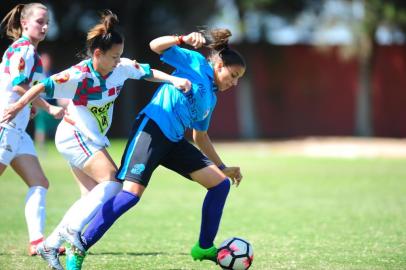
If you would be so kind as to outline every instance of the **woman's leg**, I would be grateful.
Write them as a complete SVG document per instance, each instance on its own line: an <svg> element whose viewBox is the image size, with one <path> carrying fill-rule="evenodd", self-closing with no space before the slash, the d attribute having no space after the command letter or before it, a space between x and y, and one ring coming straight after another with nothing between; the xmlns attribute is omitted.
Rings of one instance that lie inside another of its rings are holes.
<svg viewBox="0 0 406 270"><path fill-rule="evenodd" d="M104 204L101 210L97 214L89 225L86 230L82 236L82 242L83 240L85 250L87 250L97 242L114 223L119 217L131 208L137 204L143 193L145 189L145 187L137 183L128 181L124 181L123 190Z"/></svg>
<svg viewBox="0 0 406 270"><path fill-rule="evenodd" d="M29 187L25 201L25 214L29 235L30 246L29 247L29 255L36 255L35 247L43 240L44 231L46 214L46 210L45 206L46 202L46 196L49 183L40 165L37 157L32 155L20 155L13 159L10 165Z"/></svg>
<svg viewBox="0 0 406 270"><path fill-rule="evenodd" d="M63 218L57 226L47 238L46 243L47 247L53 247L55 248L61 245L63 241L60 236L60 232L69 221L72 215L75 215L76 209L81 206L81 201L87 193L91 191L98 183L97 181L83 172L79 168L72 167L72 172L78 185L79 185L82 197L73 204L65 214Z"/></svg>
<svg viewBox="0 0 406 270"><path fill-rule="evenodd" d="M0 177L2 175L7 167L8 166L2 163L0 163Z"/></svg>
<svg viewBox="0 0 406 270"><path fill-rule="evenodd" d="M79 187L81 194L82 197L88 194L98 183L96 180L86 174L80 169L73 167L71 169L75 179Z"/></svg>
<svg viewBox="0 0 406 270"><path fill-rule="evenodd" d="M94 216L102 204L115 195L120 191L122 187L121 182L119 182L115 179L115 175L117 168L106 149L102 149L92 155L92 157L88 159L80 173L75 174L81 183L90 182L91 179L98 183L88 194L79 200L68 210L63 219L63 224L58 225L57 229L52 233L53 237L46 242L47 247L55 248L64 240L80 248L80 232Z"/></svg>
<svg viewBox="0 0 406 270"><path fill-rule="evenodd" d="M214 246L214 240L217 234L221 219L223 210L230 188L230 182L226 176L214 165L209 166L196 171L191 174L192 179L208 189L207 193L204 200L202 208L202 215L199 242L192 249L192 257L199 260L206 259L215 260L216 250Z"/></svg>

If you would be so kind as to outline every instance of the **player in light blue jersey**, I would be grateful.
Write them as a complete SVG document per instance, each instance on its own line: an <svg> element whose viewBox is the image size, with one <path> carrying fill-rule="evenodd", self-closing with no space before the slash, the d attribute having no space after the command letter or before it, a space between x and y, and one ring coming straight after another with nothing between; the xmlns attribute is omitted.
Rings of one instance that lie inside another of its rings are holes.
<svg viewBox="0 0 406 270"><path fill-rule="evenodd" d="M226 167L215 150L207 133L211 116L216 103L216 94L237 85L239 78L245 73L245 63L242 57L235 51L228 47L228 40L231 35L230 31L226 29L216 29L204 34L196 32L183 36L166 36L155 39L150 43L151 49L161 55L162 60L175 68L174 75L189 79L192 83L191 91L181 92L169 84L162 84L150 102L137 117L121 161L121 166L118 171L117 178L124 181L123 190L104 204L81 237L81 246L74 256L68 256L68 270L80 269L87 250L96 243L120 216L138 202L149 182L151 175L158 165L162 165L198 183L207 189L207 193L203 203L200 235L198 240L191 250L192 258L196 260L209 260L216 261L217 250L213 243L218 230L223 209L230 187L230 180L238 186L242 178L239 167ZM179 47L178 45L185 44L198 48L207 43L212 52L208 59L196 51ZM183 137L187 128L193 129L193 138L200 151Z"/></svg>

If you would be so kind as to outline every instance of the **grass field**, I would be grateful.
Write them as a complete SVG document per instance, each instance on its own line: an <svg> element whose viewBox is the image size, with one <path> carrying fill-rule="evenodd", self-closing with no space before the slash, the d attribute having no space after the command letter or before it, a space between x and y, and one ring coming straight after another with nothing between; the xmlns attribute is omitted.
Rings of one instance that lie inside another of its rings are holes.
<svg viewBox="0 0 406 270"><path fill-rule="evenodd" d="M255 259L251 269L261 270L274 269L366 269L406 269L406 158L359 158L355 159L319 158L274 153L266 147L252 147L220 145L218 149L226 163L240 165L245 178L239 188L232 188L224 213L216 244L231 236L240 236L250 241L254 248ZM165 169L159 169L155 174L147 191L138 205L120 219L107 234L91 251L84 264L84 269L164 269L168 270L183 269L220 269L208 262L193 262L188 251L198 238L201 202L206 192L197 185ZM0 193L0 269L47 269L41 259L28 257L26 251L28 241L23 211L26 188L13 171L9 169L1 176ZM47 201L47 234L52 230L68 207L78 198L79 192L65 162L55 150L53 145L49 143L47 155L40 155L40 160L51 183ZM110 151L118 163L124 146L122 141L113 141Z"/></svg>

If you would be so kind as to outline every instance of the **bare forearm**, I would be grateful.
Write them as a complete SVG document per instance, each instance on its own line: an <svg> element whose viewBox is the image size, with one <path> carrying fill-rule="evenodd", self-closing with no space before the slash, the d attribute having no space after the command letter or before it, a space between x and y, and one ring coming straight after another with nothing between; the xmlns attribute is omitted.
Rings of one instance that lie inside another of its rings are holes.
<svg viewBox="0 0 406 270"><path fill-rule="evenodd" d="M20 107L24 107L31 102L32 102L38 97L41 92L43 92L45 88L43 84L39 83L34 86L27 91L24 92L22 96L17 102L18 106ZM41 99L38 99L38 101L35 101L34 104L35 105L46 109L49 105L47 102ZM21 89L18 89L17 93L20 93Z"/></svg>
<svg viewBox="0 0 406 270"><path fill-rule="evenodd" d="M40 97L36 97L32 103L35 107L38 107L43 109L48 112L49 112L49 109L50 105L47 101Z"/></svg>
<svg viewBox="0 0 406 270"><path fill-rule="evenodd" d="M202 152L214 163L218 166L222 165L223 163L221 159L217 153L210 139L210 138L206 132L201 132L194 130L193 133L193 137L194 141Z"/></svg>
<svg viewBox="0 0 406 270"><path fill-rule="evenodd" d="M179 37L175 36L163 36L153 40L150 42L150 46L151 50L159 54L160 54L167 49L175 45L179 44L180 40L179 41Z"/></svg>
<svg viewBox="0 0 406 270"><path fill-rule="evenodd" d="M161 71L155 69L151 69L152 72L152 76L148 78L145 79L152 82L163 82L167 83L167 82L171 83L172 81L173 76L170 75Z"/></svg>

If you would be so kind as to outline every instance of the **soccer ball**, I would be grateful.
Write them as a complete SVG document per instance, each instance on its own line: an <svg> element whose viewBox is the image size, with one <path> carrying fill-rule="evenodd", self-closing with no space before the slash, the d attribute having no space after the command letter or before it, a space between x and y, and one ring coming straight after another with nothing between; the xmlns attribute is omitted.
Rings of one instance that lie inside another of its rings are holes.
<svg viewBox="0 0 406 270"><path fill-rule="evenodd" d="M253 260L253 249L250 243L243 239L237 237L233 237L224 241L220 246L218 250L217 260L222 269L235 270L244 270L248 269L251 265Z"/></svg>

